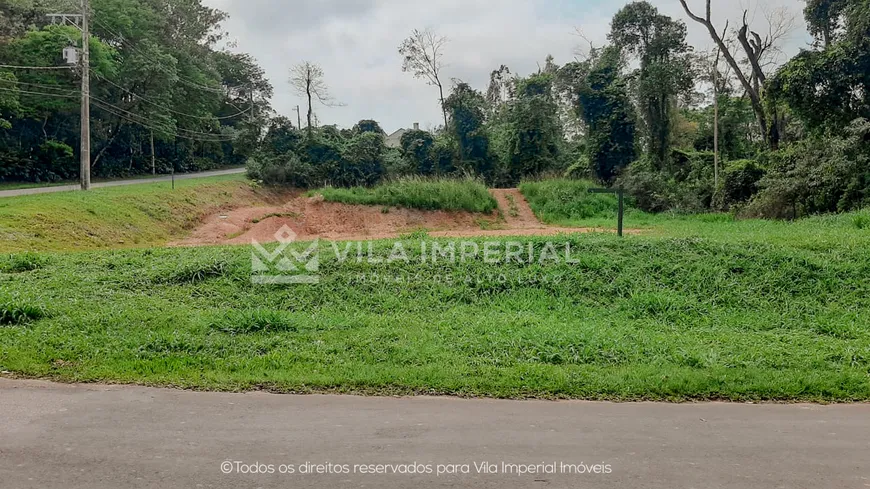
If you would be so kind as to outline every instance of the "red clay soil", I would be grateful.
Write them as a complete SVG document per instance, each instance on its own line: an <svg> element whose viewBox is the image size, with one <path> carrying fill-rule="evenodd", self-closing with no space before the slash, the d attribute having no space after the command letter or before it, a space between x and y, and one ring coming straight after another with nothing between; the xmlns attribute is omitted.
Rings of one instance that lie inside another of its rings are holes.
<svg viewBox="0 0 870 489"><path fill-rule="evenodd" d="M286 225L295 232L297 240L311 240L318 238L332 240L367 240L395 238L414 231L423 230L433 237L525 236L598 231L606 230L590 228L567 228L543 225L537 219L518 189L493 189L492 193L498 202L500 212L488 214L440 211L425 211L393 207L350 205L323 201L322 197L291 196L284 205L269 207L247 207L212 215L186 239L170 244L174 246L190 246L232 244L249 244L253 240L263 243L276 241L275 235Z"/></svg>

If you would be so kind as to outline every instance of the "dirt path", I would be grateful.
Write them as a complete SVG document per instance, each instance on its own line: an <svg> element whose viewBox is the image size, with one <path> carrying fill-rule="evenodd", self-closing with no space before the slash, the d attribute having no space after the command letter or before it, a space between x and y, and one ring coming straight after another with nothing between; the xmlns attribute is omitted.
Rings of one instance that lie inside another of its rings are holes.
<svg viewBox="0 0 870 489"><path fill-rule="evenodd" d="M286 225L296 233L296 240L310 240L318 238L332 240L368 240L397 238L419 230L433 237L542 236L581 232L608 231L594 228L568 228L545 225L538 221L522 194L516 189L493 189L492 193L498 203L501 216L497 213L487 214L449 211L428 211L391 207L350 205L323 201L321 197L294 196L281 205L269 207L248 207L209 216L187 239L169 244L173 246L192 246L230 244L248 244L255 240L261 243L276 241L275 235Z"/></svg>
<svg viewBox="0 0 870 489"><path fill-rule="evenodd" d="M497 201L499 207L502 212L507 227L511 229L544 229L548 227L540 222L534 214L531 208L526 200L519 190L515 188L507 189L491 189L490 191Z"/></svg>

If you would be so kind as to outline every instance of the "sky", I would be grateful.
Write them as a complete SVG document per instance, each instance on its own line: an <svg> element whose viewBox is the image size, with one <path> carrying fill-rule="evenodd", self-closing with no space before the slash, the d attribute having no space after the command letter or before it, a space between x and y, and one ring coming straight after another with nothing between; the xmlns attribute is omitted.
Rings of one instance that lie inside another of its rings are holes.
<svg viewBox="0 0 870 489"><path fill-rule="evenodd" d="M212 0L202 0L207 5L227 12L230 17L223 25L233 50L250 53L257 59L274 86L273 109L295 121L297 103L305 111L304 99L296 94L288 83L290 67L304 60L319 64L324 69L326 82L334 99L343 105L336 107L315 107L320 123L349 127L362 119L376 119L388 133L418 122L423 129L436 127L441 119L437 88L401 70L402 60L397 48L413 29L430 28L449 39L444 56L446 80L460 79L485 92L491 71L504 64L521 77L537 71L549 53L559 65L570 62L587 50L590 42L597 46L605 44L611 18L627 2L592 0ZM795 29L784 43L783 62L810 43L802 16L803 0L713 0L713 17L720 30L729 18L731 27L739 23L745 8L754 29L767 29L764 12L782 8L795 18ZM650 0L662 13L687 22L689 44L699 51L713 45L705 28L687 18L678 0ZM696 14L703 14L704 0L687 0Z"/></svg>

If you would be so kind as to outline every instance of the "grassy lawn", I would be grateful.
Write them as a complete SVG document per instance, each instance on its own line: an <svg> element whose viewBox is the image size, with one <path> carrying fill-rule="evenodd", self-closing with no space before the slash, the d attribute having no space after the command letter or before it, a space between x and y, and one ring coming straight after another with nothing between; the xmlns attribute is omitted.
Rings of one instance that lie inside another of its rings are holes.
<svg viewBox="0 0 870 489"><path fill-rule="evenodd" d="M334 391L390 394L425 393L519 397L535 396L600 399L870 400L870 229L857 226L858 214L788 223L753 222L745 224L685 219L673 225L680 237L645 234L620 239L605 233L519 240L540 250L552 239L561 256L568 243L576 263L484 263L482 256L463 262L420 262L418 240L405 242L410 262L370 264L352 259L340 264L330 247L323 245L319 285L252 285L250 247L127 250L6 255L0 265L0 371L74 381L112 381L226 390L262 388L285 392ZM374 253L388 255L393 243L378 243Z"/></svg>
<svg viewBox="0 0 870 489"><path fill-rule="evenodd" d="M393 206L429 210L463 210L472 212L489 213L497 208L497 203L483 184L473 180L407 178L382 184L372 188L326 188L310 192L314 194L321 194L326 201L358 205L374 205Z"/></svg>
<svg viewBox="0 0 870 489"><path fill-rule="evenodd" d="M227 206L258 202L259 197L241 174L177 181L173 191L169 182L144 184L94 189L88 192L76 191L2 198L0 202L0 252L82 249L99 249L159 245L184 235L190 228L197 224L202 216Z"/></svg>

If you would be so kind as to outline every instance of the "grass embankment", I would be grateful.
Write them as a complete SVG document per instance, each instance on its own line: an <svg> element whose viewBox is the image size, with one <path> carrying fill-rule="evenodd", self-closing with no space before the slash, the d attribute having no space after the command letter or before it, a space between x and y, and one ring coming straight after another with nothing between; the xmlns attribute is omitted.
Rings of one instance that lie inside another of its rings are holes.
<svg viewBox="0 0 870 489"><path fill-rule="evenodd" d="M605 234L519 239L539 251L552 239L560 256L569 242L575 263L485 263L481 255L462 264L418 259L419 240L404 242L411 262L358 263L352 250L348 261L339 264L330 246L322 246L319 285L257 286L250 283L251 251L249 247L101 251L75 254L17 255L0 264L0 305L6 326L0 326L0 371L74 381L114 381L228 390L264 388L280 391L346 391L372 393L437 393L507 397L532 396L609 399L870 400L870 231L854 226L854 214L825 220L825 232L812 240L799 237L818 234L819 220L784 223L756 222L756 230L740 243L715 237L667 238L642 235L621 239ZM393 243L378 243L374 255L389 256Z"/></svg>
<svg viewBox="0 0 870 489"><path fill-rule="evenodd" d="M827 215L810 217L797 222L738 219L726 213L686 214L670 212L655 214L647 213L632 207L631 199L625 198L625 228L642 229L645 236L684 238L700 237L743 244L761 242L765 244L787 245L808 248L827 248L834 244L846 248L867 245L865 238L870 230L870 209L841 215ZM520 189L538 218L548 224L570 227L601 227L612 228L616 227L618 202L615 194L590 194L587 189L600 185L581 180L556 179L552 180L522 182ZM850 233L843 230L864 232Z"/></svg>
<svg viewBox="0 0 870 489"><path fill-rule="evenodd" d="M601 188L600 184L584 180L553 179L540 181L525 181L520 184L519 189L526 199L536 216L544 223L560 226L573 227L599 226L614 227L617 218L618 208L618 198L615 194L599 193L590 193L588 189ZM642 223L646 226L654 216L635 209L631 205L630 199L625 200L625 209L626 223L630 220L634 224Z"/></svg>
<svg viewBox="0 0 870 489"><path fill-rule="evenodd" d="M328 187L311 192L320 195L327 201L356 205L377 205L403 207L415 209L432 210L465 211L483 213L489 213L497 208L497 203L484 184L470 179L459 180L452 179L404 178L369 188L358 187L349 189Z"/></svg>
<svg viewBox="0 0 870 489"><path fill-rule="evenodd" d="M158 245L182 236L199 222L203 216L229 206L250 205L261 202L265 192L255 192L241 174L224 176L176 181L174 191L169 182L101 188L85 192L78 191L0 198L0 252L46 250L79 250Z"/></svg>

